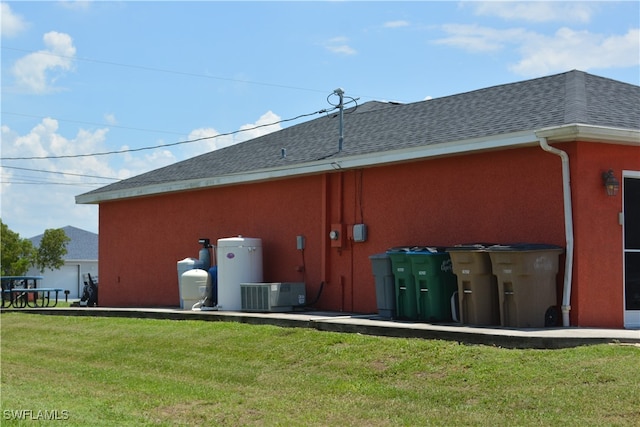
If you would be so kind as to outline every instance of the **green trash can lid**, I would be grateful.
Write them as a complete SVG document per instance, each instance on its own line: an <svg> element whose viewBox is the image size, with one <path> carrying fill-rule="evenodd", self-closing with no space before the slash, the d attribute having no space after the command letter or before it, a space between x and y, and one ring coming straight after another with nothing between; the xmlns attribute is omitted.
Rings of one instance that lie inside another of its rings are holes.
<svg viewBox="0 0 640 427"><path fill-rule="evenodd" d="M415 246L410 246L394 247L387 250L386 254L423 254L421 255L430 254L442 253L446 252L446 247L438 246L427 246L417 245Z"/></svg>
<svg viewBox="0 0 640 427"><path fill-rule="evenodd" d="M406 253L411 251L411 247L407 247L393 247L387 250L386 252L387 254L391 254Z"/></svg>
<svg viewBox="0 0 640 427"><path fill-rule="evenodd" d="M446 252L444 247L432 246L415 246L411 248L411 250L407 253L411 254L426 255L433 254L437 254Z"/></svg>

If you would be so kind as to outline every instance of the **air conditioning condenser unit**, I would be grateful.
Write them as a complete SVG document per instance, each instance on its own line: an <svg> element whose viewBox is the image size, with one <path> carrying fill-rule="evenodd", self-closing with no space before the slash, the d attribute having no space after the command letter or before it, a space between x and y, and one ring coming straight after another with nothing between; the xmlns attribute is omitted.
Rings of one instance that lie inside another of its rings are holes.
<svg viewBox="0 0 640 427"><path fill-rule="evenodd" d="M304 283L296 282L283 282L279 283L244 283L240 285L241 297L241 311L264 312L283 312L292 311L296 308L303 307L306 302L306 291Z"/></svg>

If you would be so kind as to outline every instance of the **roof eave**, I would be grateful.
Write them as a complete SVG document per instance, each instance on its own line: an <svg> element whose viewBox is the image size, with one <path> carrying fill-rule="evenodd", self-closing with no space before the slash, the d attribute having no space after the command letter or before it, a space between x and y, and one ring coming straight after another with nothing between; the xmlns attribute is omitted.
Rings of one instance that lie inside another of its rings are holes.
<svg viewBox="0 0 640 427"><path fill-rule="evenodd" d="M546 138L551 142L567 142L574 141L591 142L608 143L624 145L640 145L640 129L634 129L616 128L610 127L579 124L569 124L567 125L550 127L541 129L535 132L536 136Z"/></svg>

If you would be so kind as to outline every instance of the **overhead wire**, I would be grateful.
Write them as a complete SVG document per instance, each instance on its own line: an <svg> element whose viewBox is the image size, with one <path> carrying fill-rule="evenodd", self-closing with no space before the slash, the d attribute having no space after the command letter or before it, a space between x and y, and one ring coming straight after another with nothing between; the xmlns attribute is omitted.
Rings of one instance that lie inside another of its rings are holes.
<svg viewBox="0 0 640 427"><path fill-rule="evenodd" d="M188 140L184 140L171 143L143 147L92 153L68 155L48 156L29 156L7 157L0 157L0 160L37 160L74 158L93 157L142 151L163 148L192 143L205 140L213 139L225 136L228 136L261 128L275 125L300 119L301 118L326 113L330 110L323 109L311 113L301 114L292 118L279 120L271 123L258 125L250 128L245 128L230 132L222 133L210 136L202 137Z"/></svg>
<svg viewBox="0 0 640 427"><path fill-rule="evenodd" d="M279 88L320 93L326 93L326 90L300 87L274 83L263 82L203 74L179 71L139 65L127 64L116 62L83 57L64 55L54 53L40 50L25 49L2 45L0 49L34 54L33 53L72 60L127 68L171 74L217 80ZM383 99L384 97L369 95L360 95L368 99ZM409 101L397 100L400 102L411 102Z"/></svg>
<svg viewBox="0 0 640 427"><path fill-rule="evenodd" d="M115 62L102 60L57 54L52 52L41 51L37 51L6 46L1 46L1 49L10 50L27 53L35 53L72 60L95 63L128 68L179 75L233 82L274 87L288 89L308 91L312 92L325 93L325 90L312 89L286 85L253 81L202 74L171 70L145 66L126 64Z"/></svg>
<svg viewBox="0 0 640 427"><path fill-rule="evenodd" d="M11 169L18 170L35 172L55 174L82 177L103 179L114 180L120 180L120 178L107 177L94 175L83 174L67 172L55 171L50 171L38 169L29 168L12 166L0 165L0 167L7 169Z"/></svg>
<svg viewBox="0 0 640 427"><path fill-rule="evenodd" d="M323 109L312 113L304 114L291 118L225 133L175 142L143 147L92 153L68 155L0 157L0 160L31 160L64 159L90 157L136 152L169 147L232 135L299 119L303 117L324 113L334 110L338 107L327 99L328 103L333 106L333 109ZM86 58L70 57L49 52L38 51L39 54L68 58L69 59L125 67L190 76L232 81L239 81L241 80L176 71L143 66L132 65ZM92 175L68 173L4 166L2 167L46 173L55 173L65 175L114 180L119 180L118 178L104 177ZM77 120L58 119L64 121L113 127L134 130L181 134L177 132L162 131L106 124L90 123ZM248 83L302 90L316 91L316 90L297 87L249 81L242 81ZM56 184L53 182L31 181L23 182L14 181L11 183L22 184ZM4 114L27 117L43 117L13 112L1 111ZM5 46L2 49L34 53L33 51ZM354 110L357 109L357 99L350 97L351 101L356 103ZM68 185L76 185L69 183L58 183ZM1 182L8 183L6 180Z"/></svg>
<svg viewBox="0 0 640 427"><path fill-rule="evenodd" d="M16 181L10 180L12 181L6 181L3 179L0 184L21 185L61 185L79 187L86 187L101 186L111 184L109 183L84 183L80 182L76 183L69 183L49 181Z"/></svg>
<svg viewBox="0 0 640 427"><path fill-rule="evenodd" d="M113 128L129 130L145 132L150 132L167 134L184 135L184 132L180 132L163 130L152 129L131 127L112 124L106 123L101 123L77 120L60 118L55 117L55 121L74 123L90 125L95 126L103 126ZM36 115L21 113L6 111L0 111L0 114L5 115L10 115L22 117L27 117L31 118L44 119L51 116Z"/></svg>
<svg viewBox="0 0 640 427"><path fill-rule="evenodd" d="M70 175L78 177L87 177L113 180L109 182L103 181L96 181L90 182L85 180L81 181L67 181L51 180L44 177L19 173L17 174L9 174L4 171L0 176L0 184L21 185L63 185L81 187L91 187L108 185L119 179L115 178L99 177L93 175L89 175L38 170L26 168L16 168L22 170L45 173L52 174ZM12 167L8 167L3 165L2 169L13 169Z"/></svg>
<svg viewBox="0 0 640 427"><path fill-rule="evenodd" d="M114 182L95 181L91 182L85 181L66 181L52 180L45 177L25 174L21 173L13 174L8 174L4 170L0 176L0 183L5 184L32 185L64 185L84 187L106 185L113 183ZM80 174L74 174L76 175L83 176Z"/></svg>

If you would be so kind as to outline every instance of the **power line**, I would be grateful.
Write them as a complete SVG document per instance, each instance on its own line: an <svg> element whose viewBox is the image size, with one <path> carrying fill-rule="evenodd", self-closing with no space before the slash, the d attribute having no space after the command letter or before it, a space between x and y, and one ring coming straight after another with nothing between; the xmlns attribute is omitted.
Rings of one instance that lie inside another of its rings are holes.
<svg viewBox="0 0 640 427"><path fill-rule="evenodd" d="M12 176L13 177L2 176L0 182L1 184L20 185L59 185L79 187L85 187L102 186L112 184L109 182L72 182L50 181L45 181L28 177L24 177Z"/></svg>
<svg viewBox="0 0 640 427"><path fill-rule="evenodd" d="M3 49L27 53L34 53L72 60L129 68L147 71L159 72L178 75L232 82L264 86L303 91L321 93L326 93L326 90L315 89L272 83L261 82L255 81L216 76L165 69L158 68L147 66L135 65L95 59L57 54L51 52L41 51L5 46L0 46ZM367 95L359 95L368 99L380 99L385 97ZM397 100L400 102L411 102L409 101Z"/></svg>
<svg viewBox="0 0 640 427"><path fill-rule="evenodd" d="M92 178L104 179L113 180L120 180L120 178L105 177L101 176L82 174L66 172L53 171L49 171L38 169L19 167L1 165L2 168L18 170L28 171L44 173L56 174L74 176Z"/></svg>
<svg viewBox="0 0 640 427"><path fill-rule="evenodd" d="M232 135L261 128L292 121L317 114L323 114L328 112L330 110L324 109L312 113L302 114L292 118L280 120L272 123L259 125L249 128L240 129L235 131L204 137L189 140L185 140L167 144L143 147L131 149L118 150L103 152L71 155L49 156L35 156L13 157L0 157L0 160L39 160L52 159L75 158L91 157L134 152L170 147L185 144Z"/></svg>
<svg viewBox="0 0 640 427"><path fill-rule="evenodd" d="M0 177L0 181L2 184L19 185L59 185L81 187L92 187L110 184L114 182L95 182L75 181L77 182L51 180L47 178L33 176L31 175L16 174L10 175L5 172L3 172Z"/></svg>
<svg viewBox="0 0 640 427"><path fill-rule="evenodd" d="M250 84L297 90L309 91L311 92L326 93L326 90L321 90L297 87L279 84L260 82L222 77L203 74L185 72L137 65L126 64L101 60L56 54L51 52L37 51L5 46L0 47L4 49L28 53L34 53L73 60L88 62L135 69L187 76L233 82Z"/></svg>
<svg viewBox="0 0 640 427"><path fill-rule="evenodd" d="M0 181L0 184L13 185L39 185L37 186L46 185L58 185L80 187L87 187L102 186L110 184L108 183L72 183L52 182L48 182L44 181L40 182L32 181L34 182L28 181Z"/></svg>
<svg viewBox="0 0 640 427"><path fill-rule="evenodd" d="M115 128L138 131L180 135L184 135L184 132L180 132L160 130L140 128L124 126L108 124L109 123L99 123L68 119L55 118L55 120L64 122L84 124L98 126L106 126L110 128ZM21 113L11 112L5 111L1 111L0 114L42 119L44 119L51 116L32 115Z"/></svg>

